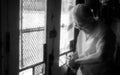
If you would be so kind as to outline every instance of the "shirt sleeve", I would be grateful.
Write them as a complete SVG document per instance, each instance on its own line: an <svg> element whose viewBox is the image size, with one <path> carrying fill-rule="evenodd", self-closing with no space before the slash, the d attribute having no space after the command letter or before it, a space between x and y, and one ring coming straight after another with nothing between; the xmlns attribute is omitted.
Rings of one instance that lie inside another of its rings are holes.
<svg viewBox="0 0 120 75"><path fill-rule="evenodd" d="M88 59L92 59L99 58L101 55L103 49L104 43L103 38L101 36L100 39L97 41L95 51L94 53L86 53L86 54L88 57Z"/></svg>
<svg viewBox="0 0 120 75"><path fill-rule="evenodd" d="M84 64L87 63L85 64L91 63L103 61L106 62L107 61L108 62L113 60L113 58L115 50L115 44L116 40L115 36L113 32L109 30L109 31L106 32L106 33L101 40L98 41L96 45L96 53L90 54L86 54L87 57L80 60L78 61L82 61L80 62Z"/></svg>

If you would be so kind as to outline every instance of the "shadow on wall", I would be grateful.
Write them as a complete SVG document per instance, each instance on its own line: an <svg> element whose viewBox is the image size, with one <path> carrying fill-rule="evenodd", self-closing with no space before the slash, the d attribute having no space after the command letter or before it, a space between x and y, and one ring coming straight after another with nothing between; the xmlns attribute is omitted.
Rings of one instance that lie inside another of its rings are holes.
<svg viewBox="0 0 120 75"><path fill-rule="evenodd" d="M115 19L115 20L112 26L114 32L115 32L117 44L116 52L115 57L116 64L119 68L120 66L120 19Z"/></svg>
<svg viewBox="0 0 120 75"><path fill-rule="evenodd" d="M120 18L117 24L117 35L116 33L117 37L118 46L117 51L118 49L117 54L117 59L118 59L117 63L120 68Z"/></svg>

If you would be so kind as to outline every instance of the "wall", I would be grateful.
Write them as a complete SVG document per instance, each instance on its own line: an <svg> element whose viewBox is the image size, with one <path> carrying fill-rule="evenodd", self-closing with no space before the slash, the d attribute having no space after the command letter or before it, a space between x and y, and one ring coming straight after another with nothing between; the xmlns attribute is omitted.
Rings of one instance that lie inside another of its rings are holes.
<svg viewBox="0 0 120 75"><path fill-rule="evenodd" d="M7 43L7 38L6 40L7 36L7 33L6 35L7 31L7 27L6 29L7 25L7 1L5 0L1 0L1 19L0 32L0 44L1 42L0 49L0 58L3 58L1 59L0 60L0 70L2 75L6 75L8 70L7 69L8 64L7 61L8 57L6 51L7 51L6 47Z"/></svg>

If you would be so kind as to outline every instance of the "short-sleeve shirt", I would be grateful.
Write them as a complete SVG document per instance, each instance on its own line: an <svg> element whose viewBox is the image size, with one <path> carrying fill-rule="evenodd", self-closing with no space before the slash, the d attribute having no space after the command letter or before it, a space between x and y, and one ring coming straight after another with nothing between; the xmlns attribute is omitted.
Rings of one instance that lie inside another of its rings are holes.
<svg viewBox="0 0 120 75"><path fill-rule="evenodd" d="M92 36L88 38L86 36L88 35L82 30L80 31L77 38L76 51L78 52L78 56L80 56L80 55L85 53L87 51L91 52L89 53L91 54L96 52L96 50L98 50L102 49L102 45L104 44L102 41L102 39L104 35L103 32L104 34L104 30L102 30L99 28L97 28L93 34L94 35L90 35ZM101 48L100 49L100 47L101 47Z"/></svg>

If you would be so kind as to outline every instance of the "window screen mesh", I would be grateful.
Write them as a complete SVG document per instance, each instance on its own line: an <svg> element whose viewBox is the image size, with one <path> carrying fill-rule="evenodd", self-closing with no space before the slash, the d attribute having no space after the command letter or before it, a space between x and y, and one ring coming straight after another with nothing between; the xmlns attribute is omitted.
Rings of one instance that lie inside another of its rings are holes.
<svg viewBox="0 0 120 75"><path fill-rule="evenodd" d="M61 55L59 58L59 66L61 66L65 64L66 62L66 55Z"/></svg>
<svg viewBox="0 0 120 75"><path fill-rule="evenodd" d="M22 42L23 40L23 45L22 58L22 62L21 62L23 67L29 66L43 61L43 49L44 39L43 35L44 37L43 31L39 31L41 32L35 32L25 33L23 34L23 38Z"/></svg>
<svg viewBox="0 0 120 75"><path fill-rule="evenodd" d="M46 23L45 25L46 21L46 0L20 0L21 5L20 12L21 13L20 16L20 43L19 50L20 48L19 53L19 65L20 69L21 69L31 66L35 65L35 64L43 62L43 58L44 54L43 46L46 42Z"/></svg>
<svg viewBox="0 0 120 75"><path fill-rule="evenodd" d="M33 75L33 69L31 68L20 72L19 75Z"/></svg>
<svg viewBox="0 0 120 75"><path fill-rule="evenodd" d="M44 75L45 73L45 64L42 64L35 67L34 75Z"/></svg>
<svg viewBox="0 0 120 75"><path fill-rule="evenodd" d="M46 15L45 11L46 13L45 6L45 0L23 0L22 11L22 25L23 23L22 29L33 28L40 27L44 27L45 25L45 17Z"/></svg>

